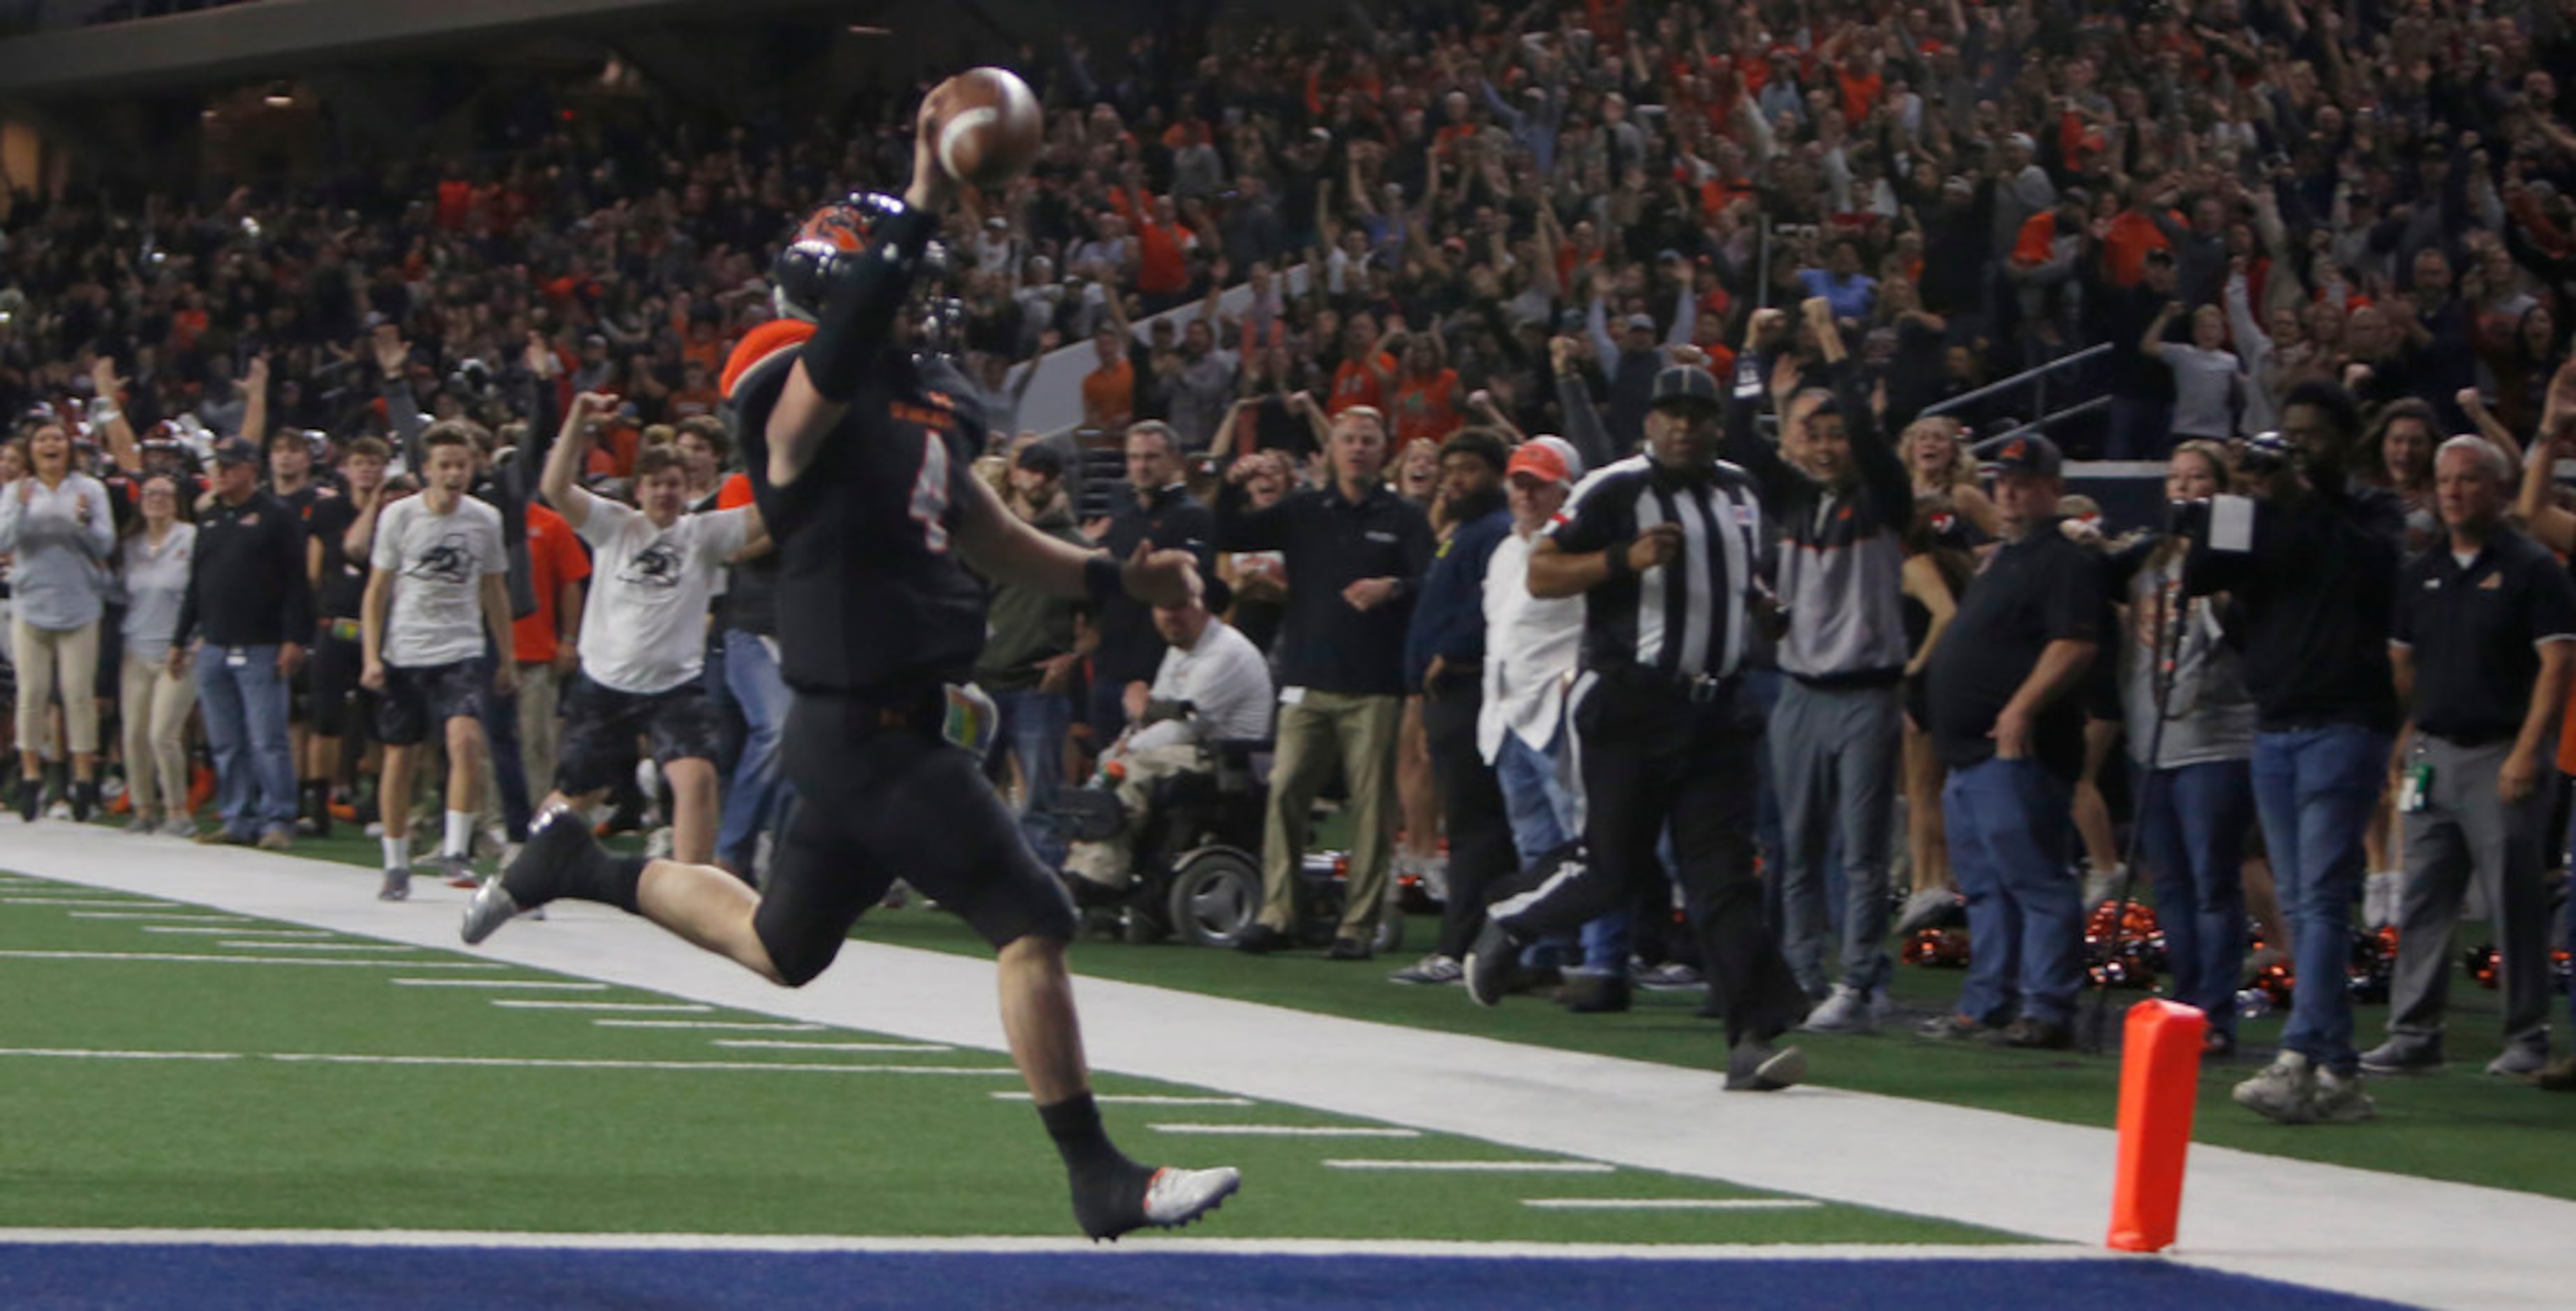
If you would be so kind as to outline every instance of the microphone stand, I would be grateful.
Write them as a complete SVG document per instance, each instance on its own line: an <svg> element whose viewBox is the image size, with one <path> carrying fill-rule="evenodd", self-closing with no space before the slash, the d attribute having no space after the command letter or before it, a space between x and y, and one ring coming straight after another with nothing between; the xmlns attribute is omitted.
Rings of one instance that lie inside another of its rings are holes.
<svg viewBox="0 0 2576 1311"><path fill-rule="evenodd" d="M2128 907L2132 904L2139 869L2145 805L2149 789L2157 785L2162 743L2184 639L2192 617L2191 599L2182 593L2180 575L2184 556L2178 553L2171 565L2176 575L2170 583L2159 580L2155 589L2155 615L2158 627L2150 675L2156 714L2150 730L2146 769L2138 790L2138 803L2125 845L2124 870L2109 938L2112 960L2117 960ZM2084 1026L2086 1051L2100 1055L2107 1045L2107 1019L2111 982L2107 977L2100 984ZM2180 541L2179 535L2167 537L2167 541Z"/></svg>

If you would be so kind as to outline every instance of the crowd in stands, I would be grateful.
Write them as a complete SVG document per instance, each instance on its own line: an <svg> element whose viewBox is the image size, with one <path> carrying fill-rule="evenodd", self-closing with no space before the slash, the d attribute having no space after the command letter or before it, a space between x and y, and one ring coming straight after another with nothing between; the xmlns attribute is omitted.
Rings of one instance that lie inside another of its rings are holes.
<svg viewBox="0 0 2576 1311"><path fill-rule="evenodd" d="M1764 587L1786 604L1779 653L1755 684L1835 687L1841 660L1903 700L1890 745L1765 835L1776 933L1822 1028L1866 1028L1885 1012L1886 941L1865 907L1901 877L1910 927L1948 907L1960 835L1945 832L1935 650L2003 542L2060 530L2056 511L1988 493L1979 463L2020 442L2007 476L2057 477L2056 453L2155 463L2178 501L2238 490L2293 501L2302 431L2353 445L2348 483L2392 498L2410 561L2468 541L2454 482L2485 480L2542 544L2576 546L2547 476L2575 415L2576 230L2576 8L2251 0L2094 3L1420 3L1299 28L1219 27L1199 50L1065 41L1014 60L1048 105L1048 147L1026 179L967 201L944 236L945 288L923 327L965 362L1013 508L1068 540L1195 549L1218 587L1192 612L1102 611L1000 597L983 680L1003 695L1002 759L1040 852L1112 903L1128 853L1058 832L1055 795L1090 777L1141 809L1149 777L1241 736L1279 742L1263 855L1271 899L1247 946L1281 947L1311 799L1339 772L1356 828L1336 958L1369 957L1386 885L1444 873L1453 900L1581 835L1552 684L1574 670L1564 610L1510 578L1570 493L1646 440L1672 367L1700 370L1785 542ZM134 827L194 833L190 743L209 748L224 801L211 838L283 847L347 809L381 719L370 571L418 563L369 550L389 507L444 486L492 507L500 545L465 552L500 588L490 688L432 698L452 731L400 733L448 761L442 852L463 879L484 809L506 843L551 786L589 664L587 525L737 513L749 495L728 465L727 366L770 322L769 261L798 214L828 196L901 187L917 88L856 97L833 117L753 130L657 104L571 122L534 116L475 161L373 160L327 187L16 196L0 247L0 489L21 779L62 761L61 803L87 819L113 777ZM2186 544L2067 511L2067 533L2108 563L2078 748L2061 760L2070 837L2050 868L2098 899L2123 860L2106 796L2152 773L2257 756L2259 683L2219 601L2178 610ZM784 704L756 529L731 520L704 550L714 601L699 657L654 668L703 680L721 715L705 741L652 732L649 755L713 767L679 838L751 878L783 800L772 763ZM1979 954L2020 958L2018 980L1983 976L1937 1034L2063 1046L2076 920L2031 943L2015 891L1965 886ZM2167 813L2146 849L2167 926L2205 899L2193 991L2231 1044L2246 891L2274 944L2311 924L2260 882L2193 885L2211 855ZM1685 976L1650 904L1531 953L1579 1009L1624 1009L1631 978ZM2448 932L2432 886L2466 879L2364 806L2377 919ZM2540 866L2480 872L2520 989L2545 988ZM1025 433L1018 417L1039 356L1062 349L1086 359L1077 433ZM1886 538L1886 571L1836 574L1811 518L1853 505L1859 479ZM1106 520L1076 518L1081 451L1106 443L1126 457ZM2374 1070L2438 1053L2438 983L2418 981L2415 1012ZM2152 667L2174 642L2198 699L2182 756ZM1475 933L1471 905L1400 979L1451 982ZM2503 1066L2531 1074L2550 1051L2531 998L2518 993ZM2039 437L2041 393L1987 384L2089 351L2048 383L2046 408L2099 404ZM2556 656L2508 676L2553 705L2567 679ZM637 791L588 750L573 793ZM1822 606L1892 631L1798 636ZM539 485L556 442L581 514ZM1491 805L1460 807L1477 763L1502 775ZM412 799L405 767L379 821L398 837ZM1490 719L1443 720L1443 694L1466 689ZM1440 572L1465 541L1481 561L1468 581ZM2254 830L2248 782L2225 858ZM2373 789L2405 772L2383 743Z"/></svg>

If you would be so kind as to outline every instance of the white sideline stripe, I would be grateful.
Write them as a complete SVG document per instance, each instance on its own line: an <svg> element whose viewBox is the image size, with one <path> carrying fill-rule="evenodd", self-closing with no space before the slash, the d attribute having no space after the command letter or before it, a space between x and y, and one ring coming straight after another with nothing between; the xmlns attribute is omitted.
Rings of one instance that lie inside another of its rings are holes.
<svg viewBox="0 0 2576 1311"><path fill-rule="evenodd" d="M605 1002L494 998L488 1002L495 1007L519 1009L614 1012L710 1013L715 1007L700 1003Z"/></svg>
<svg viewBox="0 0 2576 1311"><path fill-rule="evenodd" d="M384 942L321 942L242 939L219 939L215 946L255 949L318 951L380 951L413 952L421 949L412 945Z"/></svg>
<svg viewBox="0 0 2576 1311"><path fill-rule="evenodd" d="M240 1059L240 1053L96 1050L29 1048L0 1048L0 1057L24 1057L127 1060L216 1061Z"/></svg>
<svg viewBox="0 0 2576 1311"><path fill-rule="evenodd" d="M355 959L299 957L266 957L235 955L18 949L0 949L0 958L67 960L338 966L384 966L402 968L481 970L505 968L499 963L479 961L422 961L414 959Z"/></svg>
<svg viewBox="0 0 2576 1311"><path fill-rule="evenodd" d="M595 1026L606 1027L778 1032L823 1032L828 1026L818 1023L788 1022L702 1021L599 1018L592 1021Z"/></svg>
<svg viewBox="0 0 2576 1311"><path fill-rule="evenodd" d="M14 895L0 898L0 905L33 906L98 909L179 909L180 903L126 898L115 899L75 898L48 896Z"/></svg>
<svg viewBox="0 0 2576 1311"><path fill-rule="evenodd" d="M821 1073L946 1075L957 1076L1018 1076L1016 1066L966 1067L887 1065L846 1065L811 1063L676 1061L558 1058L521 1058L300 1053L269 1053L266 1059L295 1063L649 1071L792 1072Z"/></svg>
<svg viewBox="0 0 2576 1311"><path fill-rule="evenodd" d="M150 924L141 926L145 933L197 935L256 935L262 937L316 939L336 936L332 931L319 929L253 929L230 925L191 925Z"/></svg>
<svg viewBox="0 0 2576 1311"><path fill-rule="evenodd" d="M204 913L190 913L179 911L71 911L69 918L100 920L143 920L172 923L178 922L213 924L223 923L248 924L252 917L212 912Z"/></svg>
<svg viewBox="0 0 2576 1311"><path fill-rule="evenodd" d="M1148 1126L1155 1131L1163 1133L1214 1136L1362 1138L1415 1138L1421 1136L1420 1130L1398 1127L1247 1125L1186 1123L1162 1123Z"/></svg>
<svg viewBox="0 0 2576 1311"><path fill-rule="evenodd" d="M596 982L574 981L529 981L507 980L393 978L388 981L396 986L482 988L495 989L533 989L594 992L607 990L608 984Z"/></svg>
<svg viewBox="0 0 2576 1311"><path fill-rule="evenodd" d="M1328 1168L1344 1170L1419 1172L1595 1174L1611 1173L1617 1168L1608 1163L1587 1161L1404 1160L1398 1159L1328 1159L1322 1163Z"/></svg>
<svg viewBox="0 0 2576 1311"><path fill-rule="evenodd" d="M1174 1107L1243 1107L1256 1105L1254 1099L1232 1096L1203 1096L1136 1094L1096 1094L1093 1100L1100 1104L1117 1104ZM990 1094L994 1099L1021 1102L1033 1101L1033 1095L1025 1091L998 1091Z"/></svg>
<svg viewBox="0 0 2576 1311"><path fill-rule="evenodd" d="M459 1248L624 1251L1063 1254L1107 1261L1131 1254L1076 1238L1000 1236L920 1237L809 1235L530 1233L488 1231L0 1228L0 1245L382 1248ZM1358 1255L1457 1259L1538 1258L1572 1260L1953 1261L2111 1261L2138 1258L2082 1246L2032 1243L1924 1245L1812 1244L1650 1244L1491 1242L1455 1240L1310 1239L1242 1239L1160 1236L1134 1250L1159 1254L1300 1256L1330 1259Z"/></svg>
<svg viewBox="0 0 2576 1311"><path fill-rule="evenodd" d="M1523 1206L1545 1210L1666 1210L1743 1211L1813 1209L1824 1203L1809 1199L1574 1198L1523 1198Z"/></svg>
<svg viewBox="0 0 2576 1311"><path fill-rule="evenodd" d="M896 1053L900 1052L934 1053L956 1050L952 1045L941 1044L892 1042L820 1042L789 1040L740 1039L713 1039L710 1044L718 1048L832 1052Z"/></svg>

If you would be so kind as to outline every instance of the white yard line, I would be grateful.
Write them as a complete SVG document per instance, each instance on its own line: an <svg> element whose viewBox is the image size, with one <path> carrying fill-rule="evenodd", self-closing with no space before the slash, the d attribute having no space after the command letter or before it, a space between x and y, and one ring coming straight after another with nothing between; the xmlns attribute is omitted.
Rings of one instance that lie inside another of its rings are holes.
<svg viewBox="0 0 2576 1311"><path fill-rule="evenodd" d="M396 986L547 990L592 992L605 991L609 985L597 982L581 981L393 978L388 983Z"/></svg>
<svg viewBox="0 0 2576 1311"><path fill-rule="evenodd" d="M1505 1145L1971 1224L2096 1249L2107 1229L2114 1140L2109 1130L1810 1085L1775 1095L1725 1094L1720 1070L1679 1068L1379 1024L1087 978L1077 984L1094 1068ZM2576 1201L2202 1146L2193 1150L2175 1261L2365 1296L2480 1311L2562 1307L2576 1278ZM593 979L798 1022L995 1051L1002 1049L989 960L850 942L823 979L787 992L615 910L559 904L546 922L513 924L476 953L493 962ZM7 831L3 861L20 870L120 892L196 901L260 918L451 949L465 893L418 887L411 903L377 903L334 865L245 851L145 849L109 831L41 824ZM2369 1125L2279 1131L2371 1135ZM2382 1090L2383 1105L2403 1101L2402 1083ZM1830 1086L1831 1063L1820 1061L1813 1077ZM594 1020L636 1026L696 1022ZM1710 1066L1723 1055L1711 1033Z"/></svg>
<svg viewBox="0 0 2576 1311"><path fill-rule="evenodd" d="M175 903L127 899L107 899L20 895L16 896L0 896L0 905L21 906L46 906L58 908L100 909L152 909L175 908Z"/></svg>
<svg viewBox="0 0 2576 1311"><path fill-rule="evenodd" d="M1813 1209L1824 1204L1811 1199L1603 1198L1532 1198L1521 1201L1525 1207L1544 1210L1631 1211L1741 1211Z"/></svg>
<svg viewBox="0 0 2576 1311"><path fill-rule="evenodd" d="M906 1237L806 1235L535 1233L482 1231L142 1229L0 1229L0 1245L47 1245L370 1248L375 1247L789 1253L841 1252L887 1254L1045 1254L1118 1261L1137 1254L1338 1258L1352 1256L1479 1260L1530 1258L1590 1261L1851 1261L1855 1260L2065 1262L2134 1259L2062 1245L1646 1244L1491 1242L1447 1240L1247 1239L1153 1234L1108 1246L1077 1238L1000 1236Z"/></svg>
<svg viewBox="0 0 2576 1311"><path fill-rule="evenodd" d="M248 917L216 913L196 913L175 910L171 911L69 911L69 918L109 921L149 921L157 923L219 924L243 925L250 922ZM230 928L219 931L235 931Z"/></svg>
<svg viewBox="0 0 2576 1311"><path fill-rule="evenodd" d="M256 935L263 938L296 939L317 939L335 936L331 931L316 929L253 929L230 925L177 925L156 923L141 926L144 933L190 935Z"/></svg>
<svg viewBox="0 0 2576 1311"><path fill-rule="evenodd" d="M1366 1126L1312 1126L1205 1123L1156 1123L1147 1127L1164 1134L1227 1137L1286 1137L1406 1139L1420 1137L1420 1130L1398 1127Z"/></svg>
<svg viewBox="0 0 2576 1311"><path fill-rule="evenodd" d="M341 951L381 951L412 952L420 949L414 945L376 942L319 942L266 940L239 938L217 940L215 946L254 949L328 952Z"/></svg>
<svg viewBox="0 0 2576 1311"><path fill-rule="evenodd" d="M749 1039L713 1039L710 1044L718 1048L796 1051L857 1053L933 1053L953 1051L954 1047L946 1044L806 1041Z"/></svg>
<svg viewBox="0 0 2576 1311"><path fill-rule="evenodd" d="M1209 1096L1144 1094L1095 1094L1094 1102L1104 1105L1134 1105L1164 1107L1250 1107L1258 1104L1249 1098L1217 1095ZM1034 1100L1030 1092L1006 1090L990 1093L994 1099L1027 1103Z"/></svg>
<svg viewBox="0 0 2576 1311"><path fill-rule="evenodd" d="M785 1022L704 1021L599 1018L591 1021L594 1026L622 1028L774 1032L819 1032L831 1027L820 1023Z"/></svg>
<svg viewBox="0 0 2576 1311"><path fill-rule="evenodd" d="M516 1009L594 1012L660 1013L708 1013L716 1008L700 1003L591 1002L526 999L492 998L488 1003L494 1007Z"/></svg>
<svg viewBox="0 0 2576 1311"><path fill-rule="evenodd" d="M1326 1168L1350 1171L1448 1173L1587 1174L1613 1173L1617 1168L1609 1163L1584 1161L1403 1160L1399 1159L1327 1159L1322 1163Z"/></svg>
<svg viewBox="0 0 2576 1311"><path fill-rule="evenodd" d="M783 1072L845 1074L886 1074L987 1077L1016 1077L1018 1071L1009 1065L976 1067L723 1061L666 1061L618 1059L520 1058L312 1053L271 1053L263 1059L292 1063L445 1067L478 1067L607 1071L664 1071Z"/></svg>
<svg viewBox="0 0 2576 1311"><path fill-rule="evenodd" d="M226 1061L242 1059L241 1053L214 1052L134 1051L82 1049L0 1048L0 1058L84 1059L162 1061Z"/></svg>
<svg viewBox="0 0 2576 1311"><path fill-rule="evenodd" d="M432 969L497 969L503 966L482 961L424 961L414 958L392 959L359 959L312 957L269 957L242 955L18 949L0 949L0 959L20 959L105 962L381 967Z"/></svg>

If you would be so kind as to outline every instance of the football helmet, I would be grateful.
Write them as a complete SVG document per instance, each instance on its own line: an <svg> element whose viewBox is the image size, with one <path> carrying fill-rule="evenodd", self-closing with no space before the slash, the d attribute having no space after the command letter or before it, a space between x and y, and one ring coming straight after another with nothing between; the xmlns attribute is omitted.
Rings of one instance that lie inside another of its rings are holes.
<svg viewBox="0 0 2576 1311"><path fill-rule="evenodd" d="M879 224L904 211L900 200L883 194L854 192L839 200L825 203L808 213L774 261L772 273L773 297L779 315L811 322L816 320L846 264L846 257L867 249Z"/></svg>

